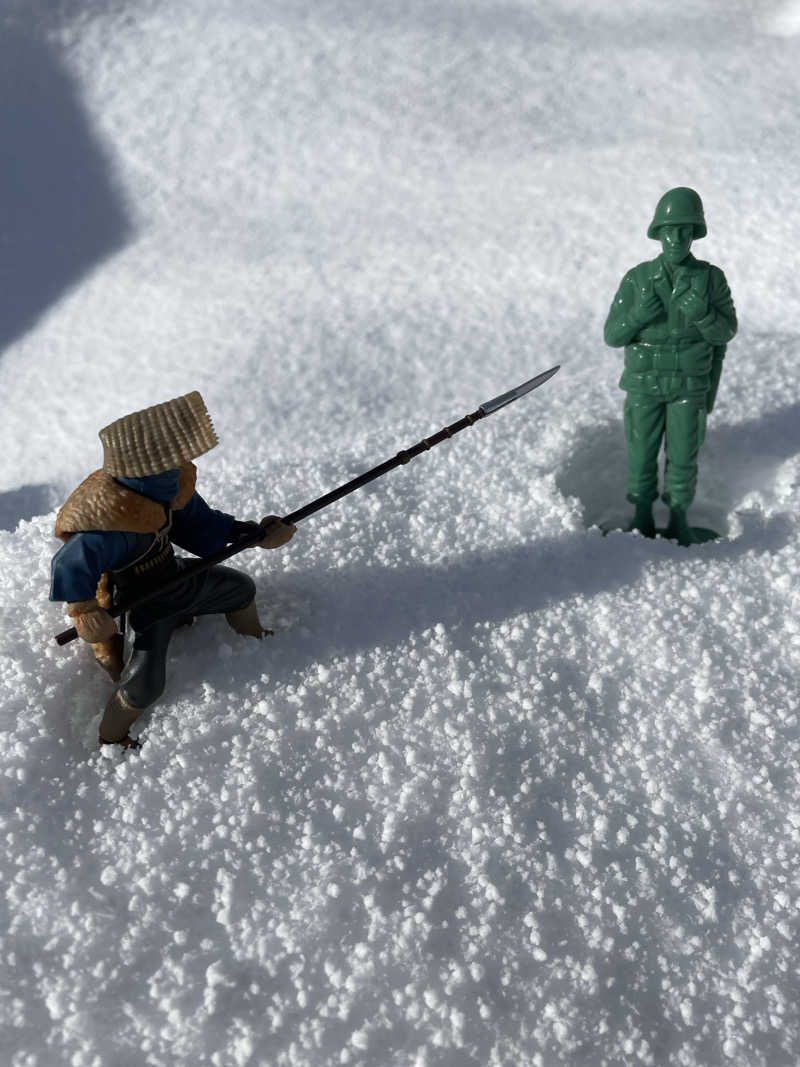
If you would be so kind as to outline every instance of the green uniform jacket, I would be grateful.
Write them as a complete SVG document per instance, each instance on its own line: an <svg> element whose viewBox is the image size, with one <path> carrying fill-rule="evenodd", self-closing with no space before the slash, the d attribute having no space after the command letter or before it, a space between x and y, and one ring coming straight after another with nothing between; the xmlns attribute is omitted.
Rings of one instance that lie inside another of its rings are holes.
<svg viewBox="0 0 800 1067"><path fill-rule="evenodd" d="M690 254L678 267L668 265L663 256L641 263L626 273L611 306L604 328L605 342L614 347L625 347L625 364L619 386L630 393L655 397L663 394L664 378L671 379L673 395L689 395L707 394L707 411L713 406L727 343L734 337L737 329L736 312L725 276L718 267L696 259ZM708 312L700 319L689 324L675 301L690 287L708 300ZM642 293L655 293L661 303L661 311L649 321L644 321L639 311Z"/></svg>

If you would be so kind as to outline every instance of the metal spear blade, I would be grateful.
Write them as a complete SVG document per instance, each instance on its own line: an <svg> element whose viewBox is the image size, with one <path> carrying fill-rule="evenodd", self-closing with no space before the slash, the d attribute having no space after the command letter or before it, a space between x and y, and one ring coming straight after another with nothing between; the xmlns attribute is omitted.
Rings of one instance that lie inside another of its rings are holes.
<svg viewBox="0 0 800 1067"><path fill-rule="evenodd" d="M541 385L548 380L560 369L560 364L523 383L517 387L482 404L479 409L488 415L511 403Z"/></svg>

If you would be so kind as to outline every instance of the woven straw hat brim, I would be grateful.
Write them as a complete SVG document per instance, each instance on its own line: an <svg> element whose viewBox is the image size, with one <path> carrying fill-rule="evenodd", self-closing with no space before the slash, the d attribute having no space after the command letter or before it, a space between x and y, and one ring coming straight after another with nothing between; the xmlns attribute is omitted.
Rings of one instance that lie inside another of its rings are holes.
<svg viewBox="0 0 800 1067"><path fill-rule="evenodd" d="M198 390L185 395L122 417L98 431L104 450L104 470L113 476L126 477L142 477L180 467L182 462L193 459L209 451L218 444L218 439L204 402Z"/></svg>

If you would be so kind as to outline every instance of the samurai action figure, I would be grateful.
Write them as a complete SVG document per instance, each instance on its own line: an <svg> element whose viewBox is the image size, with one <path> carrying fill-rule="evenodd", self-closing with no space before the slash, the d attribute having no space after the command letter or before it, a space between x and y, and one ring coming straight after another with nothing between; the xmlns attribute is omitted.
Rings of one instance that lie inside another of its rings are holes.
<svg viewBox="0 0 800 1067"><path fill-rule="evenodd" d="M258 638L269 632L262 627L257 614L254 583L247 574L216 564L124 614L124 640L109 611L119 602L129 602L177 577L188 562L175 556L173 544L203 558L246 536L252 537L256 525L211 508L197 492L195 459L216 446L218 439L200 393L196 391L118 419L98 432L104 449L104 465L81 482L58 513L54 534L65 542L52 560L51 600L65 602L79 636L91 645L97 660L118 685L107 703L99 728L99 742L138 747L127 731L144 710L160 697L165 685L167 651L173 631L198 615L224 613L230 626L238 633ZM271 515L262 524L266 536L255 544L272 550L288 542L296 528Z"/></svg>
<svg viewBox="0 0 800 1067"><path fill-rule="evenodd" d="M663 535L686 546L718 535L689 526L687 512L696 492L699 451L705 437L706 419L714 406L727 344L738 331L735 309L725 276L717 266L694 258L690 251L691 243L707 234L701 197L691 188L678 187L662 195L646 235L661 242L662 252L658 257L632 268L623 278L608 315L604 332L606 344L625 348L624 369L619 385L626 392L624 423L628 449L627 499L636 507L631 527L649 538L656 535L652 506L658 495L658 454L664 441L666 461L662 498L670 508L670 521Z"/></svg>

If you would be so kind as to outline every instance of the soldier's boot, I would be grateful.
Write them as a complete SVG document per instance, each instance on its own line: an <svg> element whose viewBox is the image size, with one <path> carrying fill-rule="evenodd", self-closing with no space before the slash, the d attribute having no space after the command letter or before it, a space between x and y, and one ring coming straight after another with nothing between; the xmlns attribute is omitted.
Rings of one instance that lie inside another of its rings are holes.
<svg viewBox="0 0 800 1067"><path fill-rule="evenodd" d="M237 633L259 639L266 635L273 636L273 631L262 626L259 619L255 599L243 608L236 611L226 613L226 619L228 623Z"/></svg>
<svg viewBox="0 0 800 1067"><path fill-rule="evenodd" d="M670 511L670 518L669 523L664 532L664 536L668 539L677 541L682 546L687 547L697 542L692 529L688 522L687 511L683 509L673 507Z"/></svg>
<svg viewBox="0 0 800 1067"><path fill-rule="evenodd" d="M637 530L644 536L650 538L654 538L656 533L656 529L652 511L652 503L648 501L637 501L635 507L635 514L630 526L628 528L629 531Z"/></svg>
<svg viewBox="0 0 800 1067"><path fill-rule="evenodd" d="M99 739L101 744L118 744L127 748L139 748L139 742L129 736L128 731L133 722L142 714L145 709L133 705L124 697L120 689L116 689L108 700L104 714L99 727Z"/></svg>

